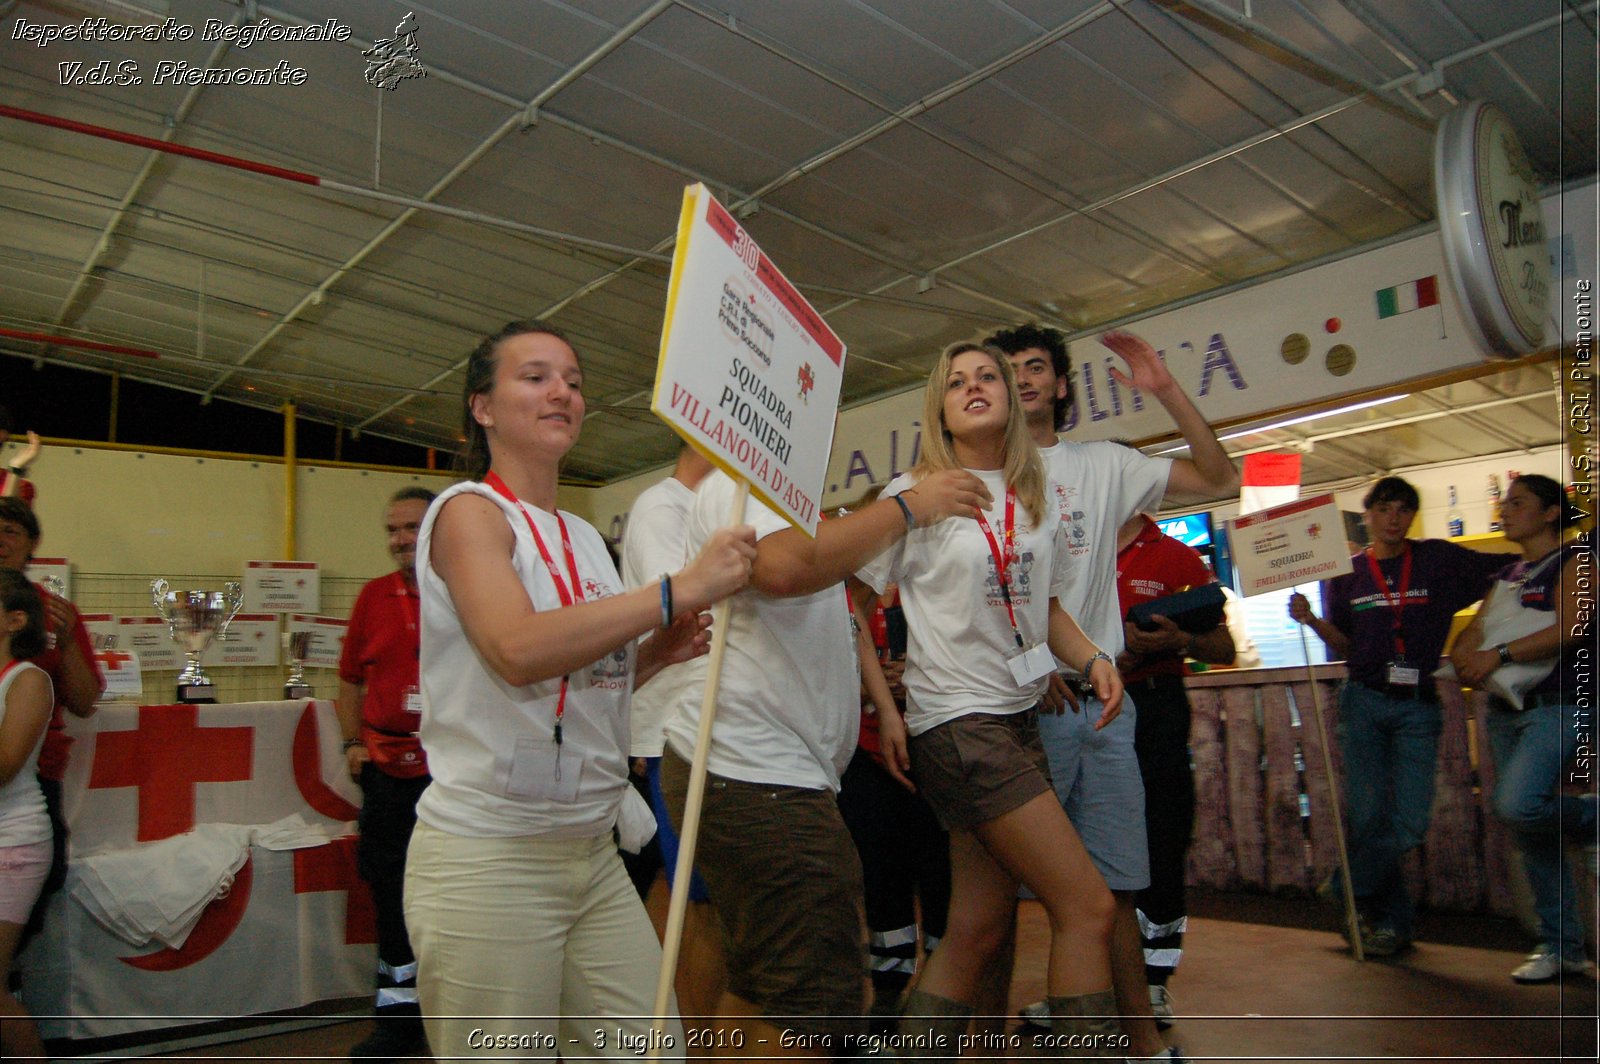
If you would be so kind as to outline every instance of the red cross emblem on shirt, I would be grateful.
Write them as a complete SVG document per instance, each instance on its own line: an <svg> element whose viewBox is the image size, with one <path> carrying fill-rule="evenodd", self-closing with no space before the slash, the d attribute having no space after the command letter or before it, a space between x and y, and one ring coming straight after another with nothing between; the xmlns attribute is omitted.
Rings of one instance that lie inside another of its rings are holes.
<svg viewBox="0 0 1600 1064"><path fill-rule="evenodd" d="M240 781L252 779L253 727L199 728L198 707L193 705L140 706L137 729L99 733L88 788L138 787L138 841L154 841L182 834L195 826L195 787L198 783Z"/></svg>

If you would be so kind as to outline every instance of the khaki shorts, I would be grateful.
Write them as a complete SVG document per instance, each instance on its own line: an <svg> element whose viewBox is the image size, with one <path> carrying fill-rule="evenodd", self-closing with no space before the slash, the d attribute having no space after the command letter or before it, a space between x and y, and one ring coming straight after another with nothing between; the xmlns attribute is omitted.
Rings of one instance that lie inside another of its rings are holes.
<svg viewBox="0 0 1600 1064"><path fill-rule="evenodd" d="M946 722L909 739L912 772L920 790L946 830L970 829L1023 806L1039 794L1052 792L1049 766L1039 734L1037 709L1011 714L974 713Z"/></svg>
<svg viewBox="0 0 1600 1064"><path fill-rule="evenodd" d="M831 791L741 781L708 774L695 860L723 929L729 992L760 1007L766 1020L796 1033L832 1036L839 1041L864 1033L864 975L867 965L862 904L864 889L859 858ZM681 828L690 766L668 747L661 762L661 788L674 825Z"/></svg>

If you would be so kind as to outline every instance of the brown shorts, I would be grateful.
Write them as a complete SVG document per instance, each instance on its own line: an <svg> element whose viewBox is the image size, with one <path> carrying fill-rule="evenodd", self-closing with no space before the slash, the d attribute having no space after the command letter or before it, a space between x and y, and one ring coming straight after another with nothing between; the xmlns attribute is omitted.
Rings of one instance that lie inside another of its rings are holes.
<svg viewBox="0 0 1600 1064"><path fill-rule="evenodd" d="M722 926L729 992L760 1007L766 1020L796 1033L830 1036L840 1042L863 1033L865 950L862 873L859 858L831 791L742 781L708 774L694 864L704 879ZM674 826L681 829L690 766L669 747L661 762L661 788Z"/></svg>
<svg viewBox="0 0 1600 1064"><path fill-rule="evenodd" d="M909 739L912 774L940 822L948 830L971 828L1021 807L1037 795L1053 791L1047 758L1040 737L1036 708L1013 714L974 713L946 722Z"/></svg>

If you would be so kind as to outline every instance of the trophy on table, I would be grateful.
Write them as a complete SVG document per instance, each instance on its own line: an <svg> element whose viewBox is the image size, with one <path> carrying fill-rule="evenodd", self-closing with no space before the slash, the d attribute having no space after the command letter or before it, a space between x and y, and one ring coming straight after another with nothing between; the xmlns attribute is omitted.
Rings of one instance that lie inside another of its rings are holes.
<svg viewBox="0 0 1600 1064"><path fill-rule="evenodd" d="M48 574L41 577L39 582L50 594L57 598L65 599L65 581L57 574ZM57 645L57 634L48 615L48 604L44 603L47 613L45 620L46 633L45 640L47 650L54 650Z"/></svg>
<svg viewBox="0 0 1600 1064"><path fill-rule="evenodd" d="M168 625L170 637L186 652L186 666L177 678L176 697L180 703L200 704L216 702L213 683L202 671L199 659L215 638L221 638L243 604L242 584L234 581L226 583L223 591L190 590L170 591L166 579L155 579L150 586L156 611Z"/></svg>
<svg viewBox="0 0 1600 1064"><path fill-rule="evenodd" d="M287 635L287 643L291 666L290 674L284 685L284 699L295 700L314 697L314 688L306 681L304 673L306 662L315 632L307 629L289 631Z"/></svg>

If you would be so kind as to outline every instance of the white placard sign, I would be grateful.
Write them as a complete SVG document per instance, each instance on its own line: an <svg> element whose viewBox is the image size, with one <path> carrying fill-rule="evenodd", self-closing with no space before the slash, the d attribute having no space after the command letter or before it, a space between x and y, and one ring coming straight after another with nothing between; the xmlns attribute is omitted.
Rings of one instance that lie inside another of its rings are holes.
<svg viewBox="0 0 1600 1064"><path fill-rule="evenodd" d="M91 645L95 651L118 648L121 626L117 618L111 614L94 614L80 613L80 618L90 638Z"/></svg>
<svg viewBox="0 0 1600 1064"><path fill-rule="evenodd" d="M94 656L105 682L103 698L109 700L124 698L141 699L143 692L142 670L138 654L132 651L109 648L95 650Z"/></svg>
<svg viewBox="0 0 1600 1064"><path fill-rule="evenodd" d="M290 634L308 630L311 634L310 644L304 661L306 665L315 667L338 668L348 622L341 619L295 614L289 617L287 629Z"/></svg>
<svg viewBox="0 0 1600 1064"><path fill-rule="evenodd" d="M1331 493L1255 512L1228 522L1233 561L1239 575L1242 594L1246 597L1326 579L1351 572L1351 558L1345 537L1343 519Z"/></svg>
<svg viewBox="0 0 1600 1064"><path fill-rule="evenodd" d="M314 562L253 560L247 562L243 582L244 600L242 609L251 613L273 612L277 613L314 612L320 608L319 566Z"/></svg>
<svg viewBox="0 0 1600 1064"><path fill-rule="evenodd" d="M116 649L133 651L139 655L142 667L157 671L183 669L185 657L179 646L170 638L167 623L158 616L135 616L119 618Z"/></svg>
<svg viewBox="0 0 1600 1064"><path fill-rule="evenodd" d="M815 534L841 386L845 345L704 185L686 188L671 275L652 410L715 464L748 484L753 493L807 534Z"/></svg>
<svg viewBox="0 0 1600 1064"><path fill-rule="evenodd" d="M201 657L202 666L268 666L279 664L279 616L271 613L239 613L220 638L216 639Z"/></svg>
<svg viewBox="0 0 1600 1064"><path fill-rule="evenodd" d="M34 557L25 568L25 574L30 581L41 583L54 592L58 589L51 586L50 577L60 581L60 596L71 601L73 592L72 568L68 559L55 557L48 558Z"/></svg>

